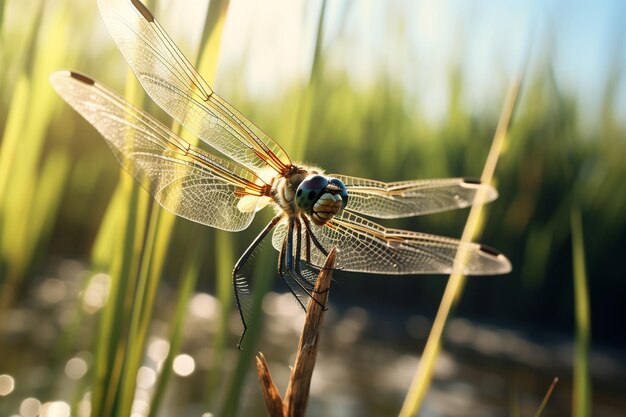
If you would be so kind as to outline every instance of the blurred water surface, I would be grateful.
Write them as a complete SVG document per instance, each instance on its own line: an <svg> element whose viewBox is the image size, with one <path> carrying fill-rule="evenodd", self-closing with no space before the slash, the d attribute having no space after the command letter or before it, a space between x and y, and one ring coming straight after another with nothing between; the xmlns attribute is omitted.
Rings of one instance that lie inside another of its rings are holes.
<svg viewBox="0 0 626 417"><path fill-rule="evenodd" d="M514 330L458 318L451 321L445 350L437 365L434 385L428 395L422 415L461 416L506 415L514 407L523 415L533 415L553 377L558 376L560 380L545 412L547 416L567 415L570 411L572 342L567 335L530 328ZM92 371L93 356L88 341L93 335L97 309L102 308L102 299L86 296L82 304L76 303L81 281L90 273L81 262L62 260L50 275L35 278L31 300L16 307L7 317L2 329L4 374L0 377L0 412L4 415L63 417L71 415L69 407ZM311 388L310 415L339 416L393 416L398 410L419 360L414 347L423 345L431 323L426 316L388 312L376 315L364 308L333 303L327 313L318 360ZM217 370L211 359L215 352L211 347L219 320L218 299L208 293L198 292L193 295L184 319L184 344L173 364L174 379L167 392L161 415L199 416L211 412L203 402L205 373L220 372L226 380L232 375L239 351L229 351ZM270 292L264 300L263 311L266 317L260 343L276 382L281 389L285 389L304 317L300 307L289 294ZM174 289L164 286L159 295L159 310L153 322L145 357L138 374L133 416L147 415L150 397L170 347L167 334L167 323L173 307L171 300ZM595 389L594 414L608 417L621 415L626 403L623 393L623 381L626 376L624 352L602 348L593 353L590 359ZM263 415L265 411L255 375L251 373L246 380L240 415ZM70 355L59 356L59 350L49 349L63 342L64 330L72 326L78 308L90 315L75 330L76 341ZM106 275L96 275L84 291L106 295ZM72 416L89 417L89 395L78 401ZM240 332L239 316L233 311L229 341L234 347Z"/></svg>

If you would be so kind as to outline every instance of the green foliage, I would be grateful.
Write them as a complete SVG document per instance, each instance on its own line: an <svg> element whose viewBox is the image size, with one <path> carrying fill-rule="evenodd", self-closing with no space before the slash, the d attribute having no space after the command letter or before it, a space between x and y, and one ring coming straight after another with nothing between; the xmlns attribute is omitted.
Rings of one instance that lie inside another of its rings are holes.
<svg viewBox="0 0 626 417"><path fill-rule="evenodd" d="M204 397L210 409L223 411L223 415L237 415L256 342L262 329L261 294L252 305L256 313L247 335L250 348L238 355L231 372L220 367L235 347L228 321L233 308L230 272L237 256L254 237L264 216L248 230L237 235L209 231L201 227L175 224L172 215L161 211L127 175L121 173L119 186L115 186L118 167L95 132L66 107L47 85L48 74L57 69L74 67L116 80L119 92L122 82L109 73L122 58L108 45L110 53L98 53L97 63L81 35L91 39L97 12L93 4L69 7L69 1L51 2L40 2L17 33L8 32L5 1L0 1L1 58L0 93L0 316L28 290L30 273L48 261L50 251L65 257L90 258L94 272L107 271L111 278L108 301L99 313L96 333L87 343L94 355L90 384L74 397L74 406L90 390L92 416L130 415L139 368L144 358L159 286L164 278L176 286L178 293L168 332L171 347L152 400L152 416L164 402L170 375L169 366L181 343L184 311L199 274L207 270L200 283L215 289L221 311L218 335L207 343L214 349ZM548 282L562 263L559 255L573 237L575 308L555 313L577 318L577 351L574 407L583 417L591 404L587 357L589 346L589 270L599 278L614 273L609 259L620 259L617 249L626 231L626 193L620 192L626 173L626 132L616 109L614 93L623 79L616 63L607 82L599 124L586 127L583 116L587 105L557 85L550 61L530 74L495 179L501 198L488 208L483 239L511 256L517 282L494 297L483 296L484 305L510 304L514 318L532 314L526 302L549 290ZM436 123L421 114L416 98L407 96L400 81L383 74L366 88L353 85L347 74L327 66L329 44L322 43L324 24L320 17L311 77L304 85L294 84L282 95L252 103L243 87L230 92L229 100L281 143L297 159L316 162L329 171L386 180L480 175L496 124L497 114L475 114L464 104L463 61L450 71L447 119ZM229 2L211 2L199 55L199 70L210 80L216 72L221 32ZM271 287L275 268L275 255L268 246L256 260L255 285L263 292ZM463 221L451 214L418 219L420 228L446 235L457 235ZM70 355L77 347L76 326L68 328L59 355ZM143 101L137 85L129 82L126 96ZM187 239L190 226L211 237ZM394 225L415 230L416 219L407 219ZM593 218L593 227L586 227L583 246L582 225ZM236 68L224 81L241 76ZM579 211L569 217L573 200ZM85 277L84 288L95 277ZM560 298L552 300L559 309ZM77 313L76 321L86 319Z"/></svg>

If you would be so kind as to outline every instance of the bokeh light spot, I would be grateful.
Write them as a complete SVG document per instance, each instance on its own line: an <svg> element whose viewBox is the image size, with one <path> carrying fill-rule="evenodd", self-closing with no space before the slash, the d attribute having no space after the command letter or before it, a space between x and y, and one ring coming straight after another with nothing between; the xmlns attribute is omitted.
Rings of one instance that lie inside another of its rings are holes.
<svg viewBox="0 0 626 417"><path fill-rule="evenodd" d="M155 338L149 344L147 355L151 359L157 363L163 362L166 358L169 352L170 346L169 342L163 339Z"/></svg>
<svg viewBox="0 0 626 417"><path fill-rule="evenodd" d="M173 362L173 371L177 374L181 376L187 376L194 372L195 368L195 361L190 355L184 354L176 356Z"/></svg>
<svg viewBox="0 0 626 417"><path fill-rule="evenodd" d="M219 302L215 297L205 293L197 293L190 299L189 307L191 314L201 319L209 320L210 319L215 318L218 312Z"/></svg>
<svg viewBox="0 0 626 417"><path fill-rule="evenodd" d="M14 378L7 374L2 374L4 375L0 375L0 396L5 396L9 394L13 391L15 387L15 383Z"/></svg>
<svg viewBox="0 0 626 417"><path fill-rule="evenodd" d="M87 373L88 367L87 362L83 359L79 357L72 357L66 364L65 369L65 373L68 377L72 379L77 380L83 377Z"/></svg>
<svg viewBox="0 0 626 417"><path fill-rule="evenodd" d="M108 275L100 273L95 275L91 280L83 295L83 309L89 314L93 314L104 306L108 298L111 279Z"/></svg>
<svg viewBox="0 0 626 417"><path fill-rule="evenodd" d="M154 370L146 366L142 366L138 371L137 376L137 384L140 388L147 389L152 387L156 381L156 374Z"/></svg>
<svg viewBox="0 0 626 417"><path fill-rule="evenodd" d="M34 398L30 397L23 400L20 406L19 411L22 417L35 417L39 414L41 407L41 402Z"/></svg>
<svg viewBox="0 0 626 417"><path fill-rule="evenodd" d="M70 417L71 410L69 404L63 401L46 402L41 406L40 413L40 417Z"/></svg>
<svg viewBox="0 0 626 417"><path fill-rule="evenodd" d="M54 278L49 278L44 281L38 289L38 296L43 302L51 304L57 303L63 300L66 294L66 284L62 281L58 279Z"/></svg>

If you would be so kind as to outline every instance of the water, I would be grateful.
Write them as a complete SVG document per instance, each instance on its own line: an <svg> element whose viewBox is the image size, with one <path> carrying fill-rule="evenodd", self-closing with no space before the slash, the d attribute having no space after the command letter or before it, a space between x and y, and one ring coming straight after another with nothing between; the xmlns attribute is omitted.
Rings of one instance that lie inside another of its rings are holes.
<svg viewBox="0 0 626 417"><path fill-rule="evenodd" d="M63 261L47 276L36 277L28 283L27 292L17 305L2 318L0 338L2 357L0 364L0 416L64 417L89 415L89 394L83 389L90 380L89 370L93 362L91 343L97 324L97 313L107 300L109 278L104 274L97 275L83 288L85 278L92 275L81 262ZM543 416L571 415L571 365L573 361L573 344L567 336L530 329L506 329L457 317L449 323L445 348L437 364L434 381L423 408L421 416L483 416L534 415L553 378L560 379ZM391 311L373 313L362 308L333 305L331 301L322 335L318 359L312 382L308 416L368 417L397 415L418 363L431 324L427 316L407 316ZM180 354L176 357L161 416L208 416L217 410L207 410L203 404L206 388L207 373L215 370L212 344L219 318L219 300L207 293L195 293L190 302L184 328L184 340ZM264 301L263 310L266 318L259 347L266 357L275 381L281 391L285 389L304 317L303 313L290 294L269 293ZM626 408L626 363L623 351L592 350L590 361L593 378L594 416L621 416ZM133 417L147 415L152 391L170 346L166 336L174 289L162 286L144 362L139 371ZM241 400L241 416L265 415L264 406L252 367ZM237 312L230 317L231 343L218 367L227 382L230 378L239 354L234 348L241 328ZM83 303L77 301L82 291Z"/></svg>

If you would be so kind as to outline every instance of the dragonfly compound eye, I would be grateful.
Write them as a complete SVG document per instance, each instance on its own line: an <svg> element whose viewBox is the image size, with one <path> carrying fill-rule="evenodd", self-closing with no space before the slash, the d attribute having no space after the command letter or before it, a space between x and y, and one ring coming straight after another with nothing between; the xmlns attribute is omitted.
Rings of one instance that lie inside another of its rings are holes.
<svg viewBox="0 0 626 417"><path fill-rule="evenodd" d="M348 193L347 188L342 181L336 178L329 178L329 185L331 184L337 187L337 189L336 194L337 194L341 197L342 203L341 209L343 210L346 206L348 201Z"/></svg>
<svg viewBox="0 0 626 417"><path fill-rule="evenodd" d="M296 192L295 202L300 209L310 214L313 221L317 224L321 225L327 222L334 216L338 214L346 206L348 197L347 189L343 183L338 179L334 178L329 178L319 175L313 175L305 179L299 186Z"/></svg>
<svg viewBox="0 0 626 417"><path fill-rule="evenodd" d="M327 178L321 175L312 175L303 180L297 188L295 200L297 206L302 210L306 212L310 212L322 194L329 182Z"/></svg>

